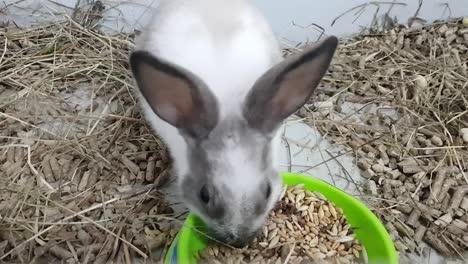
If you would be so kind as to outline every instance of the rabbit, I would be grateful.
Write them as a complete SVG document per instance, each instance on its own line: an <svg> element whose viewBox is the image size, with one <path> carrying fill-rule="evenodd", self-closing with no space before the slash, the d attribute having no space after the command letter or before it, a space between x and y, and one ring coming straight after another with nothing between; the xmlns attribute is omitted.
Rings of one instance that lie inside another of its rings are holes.
<svg viewBox="0 0 468 264"><path fill-rule="evenodd" d="M281 145L281 126L286 118L293 114L307 102L328 69L338 44L338 37L330 36L297 54L284 58L278 41L266 19L255 6L246 0L162 0L150 22L142 32L129 59L131 73L135 82L135 94L144 116L153 130L167 145L171 157L178 190L187 208L205 222L210 237L221 243L238 248L246 246L258 235L270 212L279 200L283 184L280 172L278 152Z"/></svg>

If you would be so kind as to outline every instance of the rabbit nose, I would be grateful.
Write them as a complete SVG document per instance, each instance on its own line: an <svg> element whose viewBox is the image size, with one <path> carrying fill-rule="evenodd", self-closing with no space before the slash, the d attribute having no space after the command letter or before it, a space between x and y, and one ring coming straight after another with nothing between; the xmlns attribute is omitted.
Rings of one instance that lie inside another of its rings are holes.
<svg viewBox="0 0 468 264"><path fill-rule="evenodd" d="M237 248L242 248L246 246L247 246L248 242L249 241L243 240L237 240L232 243L230 243L231 246Z"/></svg>
<svg viewBox="0 0 468 264"><path fill-rule="evenodd" d="M240 248L246 245L246 244L243 239L239 238L232 233L225 233L223 239L225 243L231 246L238 248Z"/></svg>
<svg viewBox="0 0 468 264"><path fill-rule="evenodd" d="M228 241L232 241L236 239L236 236L235 235L231 233L227 233L226 236L226 238Z"/></svg>
<svg viewBox="0 0 468 264"><path fill-rule="evenodd" d="M256 237L254 234L238 237L232 234L227 234L226 237L229 242L228 244L234 247L238 248L242 248L246 246Z"/></svg>

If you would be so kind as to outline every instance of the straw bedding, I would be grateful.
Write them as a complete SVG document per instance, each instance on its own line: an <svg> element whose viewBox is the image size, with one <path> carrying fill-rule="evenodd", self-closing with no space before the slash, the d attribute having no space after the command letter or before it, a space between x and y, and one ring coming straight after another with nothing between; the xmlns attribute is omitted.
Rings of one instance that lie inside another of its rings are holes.
<svg viewBox="0 0 468 264"><path fill-rule="evenodd" d="M169 161L165 147L142 120L131 92L132 86L127 68L128 52L132 42L132 36L124 35L106 36L70 21L66 23L36 28L29 30L7 29L0 31L0 91L0 161L1 167L0 190L0 261L46 263L52 259L67 260L71 263L104 263L110 259L117 262L123 262L135 257L149 257L152 250L167 246L177 229L170 225L174 216L170 206L158 188L169 179Z"/></svg>
<svg viewBox="0 0 468 264"><path fill-rule="evenodd" d="M365 179L361 189L363 193L362 199L366 200L383 220L399 252L411 252L427 256L427 248L421 247L421 241L426 242L445 257L466 255L468 248L468 155L467 140L463 139L468 123L468 25L460 19L447 22L439 22L419 28L397 27L385 33L375 34L364 34L348 40L343 40L335 60L314 102L300 111L300 115L309 123L318 127L324 136L335 144L344 146L345 153L353 153ZM348 177L345 170L342 177Z"/></svg>
<svg viewBox="0 0 468 264"><path fill-rule="evenodd" d="M62 260L71 263L104 263L109 260L129 263L135 257L159 260L180 226L180 222L160 189L170 178L170 163L165 145L151 131L141 116L131 91L133 85L127 66L128 52L133 46L133 36L122 34L109 36L68 21L64 23L23 30L11 28L0 30L0 262L49 263ZM306 121L318 127L326 138L346 149L346 153L353 153L366 179L362 187L363 197L385 223L399 251L423 254L420 241L425 241L446 256L462 255L468 250L467 143L463 141L461 129L468 127L468 79L467 68L468 27L455 21L427 26L422 29L398 28L384 34L359 36L341 42L335 61L312 102L298 112ZM350 102L363 104L351 114L345 111Z"/></svg>

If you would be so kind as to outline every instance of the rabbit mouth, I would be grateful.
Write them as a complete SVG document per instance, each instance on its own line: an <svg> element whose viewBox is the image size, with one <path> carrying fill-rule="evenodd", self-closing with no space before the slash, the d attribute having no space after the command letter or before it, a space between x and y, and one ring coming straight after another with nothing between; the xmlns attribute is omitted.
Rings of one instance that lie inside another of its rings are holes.
<svg viewBox="0 0 468 264"><path fill-rule="evenodd" d="M237 236L229 232L221 232L213 230L210 230L210 236L216 240L216 242L220 243L236 248L243 248L250 244L256 238L260 231L256 232Z"/></svg>

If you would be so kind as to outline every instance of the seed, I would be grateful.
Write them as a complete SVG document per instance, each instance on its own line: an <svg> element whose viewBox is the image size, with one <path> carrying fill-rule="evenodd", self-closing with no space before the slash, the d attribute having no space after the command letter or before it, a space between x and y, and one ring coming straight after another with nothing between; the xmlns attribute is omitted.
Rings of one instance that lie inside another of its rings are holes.
<svg viewBox="0 0 468 264"><path fill-rule="evenodd" d="M318 199L314 196L313 197L311 196L307 197L306 196L305 200L313 202L317 202L320 200Z"/></svg>
<svg viewBox="0 0 468 264"><path fill-rule="evenodd" d="M213 248L208 248L208 253L210 256L214 256L214 253Z"/></svg>
<svg viewBox="0 0 468 264"><path fill-rule="evenodd" d="M306 255L313 259L315 254L315 253L311 251L314 249L309 249L311 250L307 250L305 251Z"/></svg>
<svg viewBox="0 0 468 264"><path fill-rule="evenodd" d="M332 232L331 230L332 235L336 236L338 233L338 229L336 224L334 224L332 228Z"/></svg>
<svg viewBox="0 0 468 264"><path fill-rule="evenodd" d="M326 246L322 244L318 244L317 246L320 250L321 251L325 253L329 251L328 250Z"/></svg>
<svg viewBox="0 0 468 264"><path fill-rule="evenodd" d="M283 263L288 255L289 262L298 264L302 261L309 263L313 260L319 263L331 262L342 263L353 261L362 249L355 237L340 208L335 207L333 203L326 200L324 196L319 193L304 190L299 186L282 189L282 203L270 213L267 222L262 228L262 235L255 239L252 244L242 249L232 249L225 247L209 247L200 254L202 259L208 259L214 257L222 261L215 263L279 263ZM280 254L284 250L264 251L266 249L272 249L281 246L282 249L287 248L294 251ZM296 213L291 214L291 207L295 207ZM292 244L297 245L291 249Z"/></svg>
<svg viewBox="0 0 468 264"><path fill-rule="evenodd" d="M336 220L337 216L337 213L334 207L332 206L329 207L330 212L334 219L335 218Z"/></svg>
<svg viewBox="0 0 468 264"><path fill-rule="evenodd" d="M318 214L318 216L320 219L324 217L325 215L322 207L323 206L319 207Z"/></svg>
<svg viewBox="0 0 468 264"><path fill-rule="evenodd" d="M302 201L298 201L294 203L296 204L294 205L296 209L302 206Z"/></svg>
<svg viewBox="0 0 468 264"><path fill-rule="evenodd" d="M332 244L332 249L337 250L340 245L339 243L335 242Z"/></svg>
<svg viewBox="0 0 468 264"><path fill-rule="evenodd" d="M352 251L355 257L358 258L359 258L359 251L357 249L353 248Z"/></svg>
<svg viewBox="0 0 468 264"><path fill-rule="evenodd" d="M298 188L293 188L292 191L289 191L294 195L298 195L299 193L303 193L306 192L302 189Z"/></svg>
<svg viewBox="0 0 468 264"><path fill-rule="evenodd" d="M288 237L288 234L283 230L279 231L280 238L281 237L285 239L289 238Z"/></svg>
<svg viewBox="0 0 468 264"><path fill-rule="evenodd" d="M317 246L319 241L318 242L318 237L316 236L309 242L309 246L312 247L313 247Z"/></svg>
<svg viewBox="0 0 468 264"><path fill-rule="evenodd" d="M315 196L319 199L323 201L326 201L327 199L322 194L318 192L314 192Z"/></svg>
<svg viewBox="0 0 468 264"><path fill-rule="evenodd" d="M283 200L284 196L285 197L287 189L287 186L283 186L280 197L280 200Z"/></svg>
<svg viewBox="0 0 468 264"><path fill-rule="evenodd" d="M276 237L278 233L278 229L274 229L268 236L267 240L270 241L275 237Z"/></svg>
<svg viewBox="0 0 468 264"><path fill-rule="evenodd" d="M213 252L215 256L218 256L219 252L219 251L218 247L213 247Z"/></svg>
<svg viewBox="0 0 468 264"><path fill-rule="evenodd" d="M268 227L264 226L262 229L262 233L264 237L268 237L269 232Z"/></svg>
<svg viewBox="0 0 468 264"><path fill-rule="evenodd" d="M319 253L320 251L320 249L316 248L310 248L309 251L310 252L313 254Z"/></svg>
<svg viewBox="0 0 468 264"><path fill-rule="evenodd" d="M280 218L275 218L274 220L273 218L273 222L275 222L277 224L283 224L284 222L284 220Z"/></svg>
<svg viewBox="0 0 468 264"><path fill-rule="evenodd" d="M339 208L335 208L337 211L338 215L343 215L343 209Z"/></svg>
<svg viewBox="0 0 468 264"><path fill-rule="evenodd" d="M353 248L359 251L362 251L363 250L362 246L355 244L354 246L353 244Z"/></svg>
<svg viewBox="0 0 468 264"><path fill-rule="evenodd" d="M309 218L311 221L313 218L313 207L309 207L309 209L307 210Z"/></svg>
<svg viewBox="0 0 468 264"><path fill-rule="evenodd" d="M268 247L271 248L275 247L278 243L280 238L281 237L277 236L273 238L270 242Z"/></svg>
<svg viewBox="0 0 468 264"><path fill-rule="evenodd" d="M348 234L348 230L345 230L338 233L339 238L340 237L346 236Z"/></svg>
<svg viewBox="0 0 468 264"><path fill-rule="evenodd" d="M277 227L276 223L272 223L268 226L268 230L271 231L277 228Z"/></svg>
<svg viewBox="0 0 468 264"><path fill-rule="evenodd" d="M327 255L319 252L315 254L314 253L314 258L317 259L325 259Z"/></svg>
<svg viewBox="0 0 468 264"><path fill-rule="evenodd" d="M345 237L340 237L334 240L336 241L334 242L343 243L349 242L353 240L353 238L349 236L343 236Z"/></svg>
<svg viewBox="0 0 468 264"><path fill-rule="evenodd" d="M303 190L305 185L303 184L298 184L292 187L294 188L291 189L299 189Z"/></svg>
<svg viewBox="0 0 468 264"><path fill-rule="evenodd" d="M302 201L305 197L305 193L303 192L300 193L296 195L296 201L295 199L296 203Z"/></svg>

